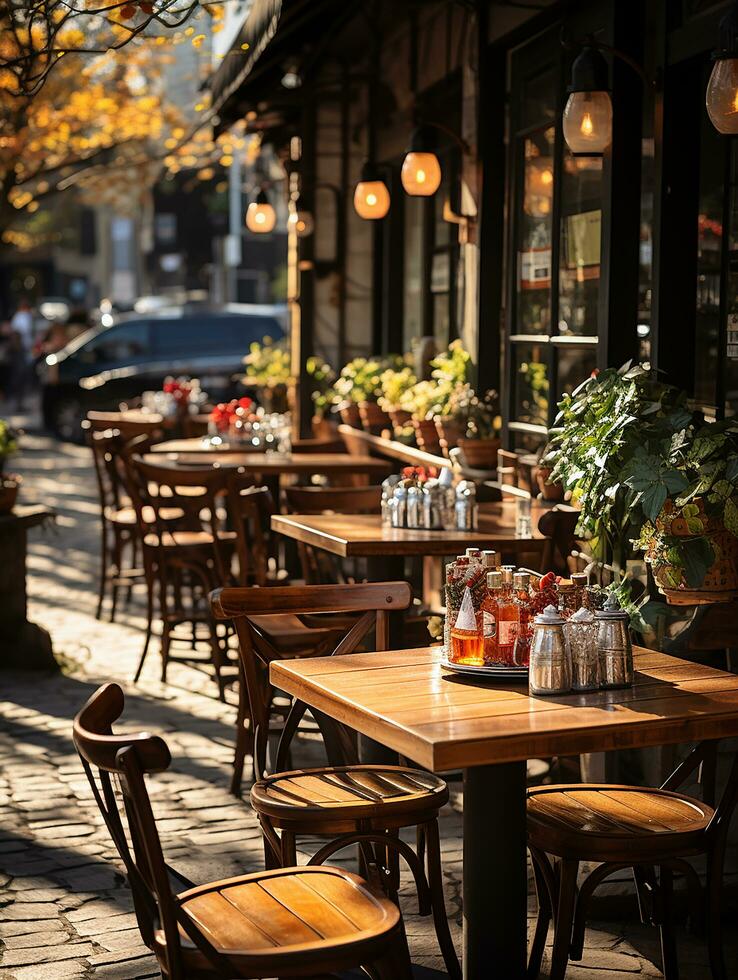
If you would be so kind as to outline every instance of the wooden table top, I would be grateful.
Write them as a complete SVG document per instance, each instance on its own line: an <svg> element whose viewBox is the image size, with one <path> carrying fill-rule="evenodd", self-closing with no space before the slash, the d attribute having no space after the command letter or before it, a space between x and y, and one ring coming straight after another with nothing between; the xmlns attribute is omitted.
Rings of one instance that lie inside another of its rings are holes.
<svg viewBox="0 0 738 980"><path fill-rule="evenodd" d="M271 520L273 530L303 543L317 547L342 557L400 556L405 555L441 556L460 553L469 547L529 551L542 549L546 539L537 529L537 514L533 514L533 532L530 538L516 538L514 523L514 505L503 504L486 505L479 518L479 529L475 531L452 531L417 529L402 529L383 526L380 515L274 515Z"/></svg>
<svg viewBox="0 0 738 980"><path fill-rule="evenodd" d="M738 735L738 676L641 648L634 649L636 676L634 688L550 697L529 696L525 685L497 685L464 678L441 666L441 647L275 662L270 667L272 684L341 722L435 772L560 754L567 755L623 748L640 747Z"/></svg>
<svg viewBox="0 0 738 980"><path fill-rule="evenodd" d="M221 448L210 447L199 438L192 439L172 440L153 445L147 455L155 462L161 462L163 458L183 464L209 465L214 463L226 467L242 467L262 473L281 473L306 474L331 472L385 474L388 470L388 465L385 461L367 456L363 457L340 453L258 453Z"/></svg>

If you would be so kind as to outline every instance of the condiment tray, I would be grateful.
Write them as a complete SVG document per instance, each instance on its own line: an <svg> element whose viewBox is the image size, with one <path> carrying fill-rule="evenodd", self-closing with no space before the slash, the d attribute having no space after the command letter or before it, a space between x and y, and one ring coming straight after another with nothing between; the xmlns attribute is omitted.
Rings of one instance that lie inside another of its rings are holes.
<svg viewBox="0 0 738 980"><path fill-rule="evenodd" d="M529 671L527 667L476 666L453 663L443 656L440 661L442 666L456 673L493 683L527 683Z"/></svg>

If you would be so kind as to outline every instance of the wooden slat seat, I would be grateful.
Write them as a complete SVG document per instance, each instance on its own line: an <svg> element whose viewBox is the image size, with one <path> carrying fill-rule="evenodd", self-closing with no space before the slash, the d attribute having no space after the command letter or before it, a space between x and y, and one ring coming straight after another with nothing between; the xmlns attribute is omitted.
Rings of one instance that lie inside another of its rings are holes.
<svg viewBox="0 0 738 980"><path fill-rule="evenodd" d="M268 776L254 784L251 791L251 802L258 812L266 814L279 827L298 820L303 827L307 821L314 820L318 825L338 818L352 821L359 819L371 822L374 817L379 819L378 827L414 825L420 813L435 812L448 801L448 788L442 779L423 771L391 766L356 765L349 767L329 767L282 772Z"/></svg>
<svg viewBox="0 0 738 980"><path fill-rule="evenodd" d="M135 527L137 520L136 509L132 506L124 506L119 508L115 508L109 507L105 508L105 519L121 525ZM178 508L161 509L159 516L162 521L176 521L181 519L184 515L183 511ZM153 509L149 507L144 507L143 512L143 518L148 524L153 524L155 520L155 515Z"/></svg>
<svg viewBox="0 0 738 980"><path fill-rule="evenodd" d="M713 816L713 808L702 802L685 795L664 790L614 785L573 784L539 787L529 790L527 804L529 840L532 844L546 851L563 855L573 850L581 860L620 860L619 852L623 852L622 857L634 857L641 848L653 856L655 849L673 854L676 846L680 853L688 852L698 841Z"/></svg>

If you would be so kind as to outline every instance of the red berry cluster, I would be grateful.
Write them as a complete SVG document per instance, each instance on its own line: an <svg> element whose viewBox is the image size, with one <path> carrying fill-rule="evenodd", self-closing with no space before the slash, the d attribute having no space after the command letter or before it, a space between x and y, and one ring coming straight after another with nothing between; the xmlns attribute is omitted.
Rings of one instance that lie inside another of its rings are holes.
<svg viewBox="0 0 738 980"><path fill-rule="evenodd" d="M555 587L560 578L552 572L547 572L537 583L533 583L531 591L530 607L532 614L537 614L541 612L549 605L558 606L558 594Z"/></svg>
<svg viewBox="0 0 738 980"><path fill-rule="evenodd" d="M210 419L220 431L224 431L228 429L233 421L240 417L246 417L250 414L254 403L252 399L248 397L241 397L243 398L233 400L228 403L220 403L213 408L210 414Z"/></svg>

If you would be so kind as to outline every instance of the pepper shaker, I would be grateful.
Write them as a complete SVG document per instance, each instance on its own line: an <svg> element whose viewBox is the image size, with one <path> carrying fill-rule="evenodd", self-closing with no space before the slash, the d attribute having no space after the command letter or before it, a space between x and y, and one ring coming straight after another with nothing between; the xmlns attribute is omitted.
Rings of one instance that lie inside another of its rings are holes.
<svg viewBox="0 0 738 980"><path fill-rule="evenodd" d="M607 598L602 609L594 613L597 624L597 644L602 687L610 689L624 688L633 685L633 655L628 623L628 614L622 610L616 597L611 593Z"/></svg>
<svg viewBox="0 0 738 980"><path fill-rule="evenodd" d="M570 655L563 630L564 620L553 605L548 605L543 612L535 617L530 652L529 679L529 692L533 695L554 695L570 692L572 676Z"/></svg>

